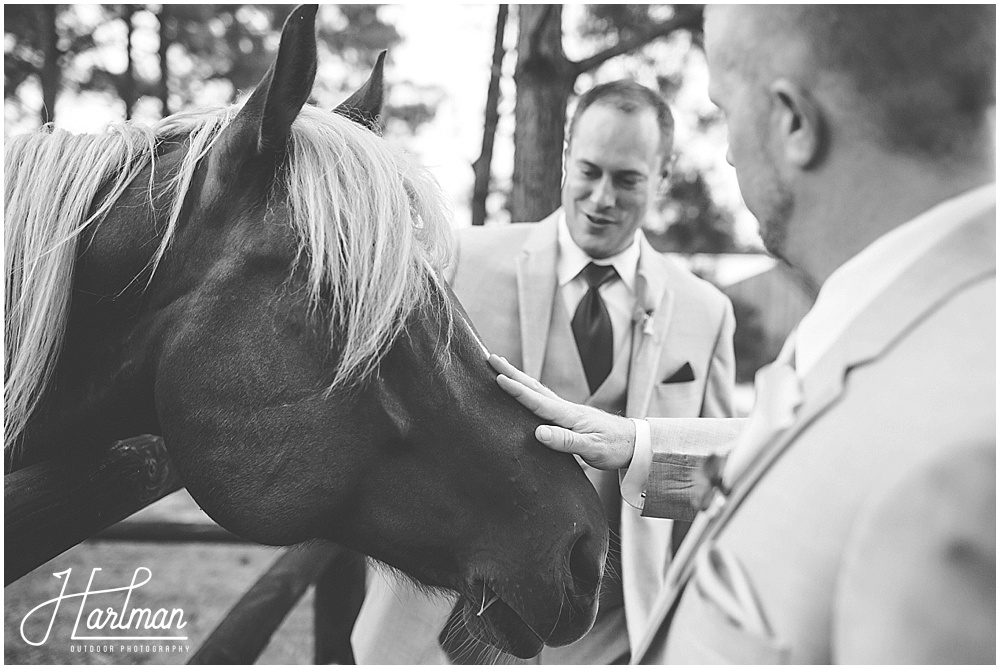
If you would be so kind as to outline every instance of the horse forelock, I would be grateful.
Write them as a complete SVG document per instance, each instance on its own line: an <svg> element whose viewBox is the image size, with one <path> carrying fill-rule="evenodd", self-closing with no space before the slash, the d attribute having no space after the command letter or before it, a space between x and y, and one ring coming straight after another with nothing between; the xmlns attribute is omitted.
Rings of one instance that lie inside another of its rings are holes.
<svg viewBox="0 0 1000 669"><path fill-rule="evenodd" d="M446 325L442 331L450 333L452 314L447 300L431 301L429 281L440 285L440 271L449 260L452 248L449 207L439 186L427 171L406 155L367 129L339 115L306 106L293 124L289 162L284 178L293 221L299 235L300 253L308 258L310 303L314 309L325 310L337 327L331 334L339 345L340 361L330 388L365 378L375 367L384 351L402 332L407 315L417 308L431 308Z"/></svg>
<svg viewBox="0 0 1000 669"><path fill-rule="evenodd" d="M336 114L306 106L293 125L288 168L283 172L300 254L308 260L309 302L338 324L341 358L331 388L366 376L402 329L407 315L416 308L430 304L426 281L441 283L439 271L451 257L449 209L439 186L421 166L368 130ZM78 241L82 232L108 214L130 184L155 157L158 143L164 140L182 141L189 147L179 167L163 187L173 190L173 203L162 241L151 259L150 278L169 247L195 169L239 110L236 105L220 109L176 114L151 127L129 122L114 124L103 134L77 135L45 127L33 133L11 138L5 143L5 452L17 443L52 374L65 333ZM437 309L450 325L452 315L446 303ZM154 187L152 170L147 195L153 201Z"/></svg>

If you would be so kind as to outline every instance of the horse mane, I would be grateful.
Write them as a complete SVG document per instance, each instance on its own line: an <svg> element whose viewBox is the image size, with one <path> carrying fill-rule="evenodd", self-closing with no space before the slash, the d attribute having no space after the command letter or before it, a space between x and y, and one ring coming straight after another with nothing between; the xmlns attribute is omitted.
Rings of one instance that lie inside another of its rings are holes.
<svg viewBox="0 0 1000 669"><path fill-rule="evenodd" d="M406 316L415 309L432 307L427 280L443 285L439 270L449 261L452 245L449 208L437 181L408 155L342 115L306 106L293 124L287 159L279 172L298 240L298 257L308 264L307 298L310 310L331 320L331 345L338 344L341 356L328 391L367 377L404 327ZM76 135L46 126L33 133L8 139L5 144L5 414L5 451L17 444L55 369L68 318L78 240L82 232L104 218L140 172L156 158L157 145L166 139L186 142L189 150L176 172L163 187L173 190L173 203L163 239L150 261L150 279L168 249L191 181L200 162L239 111L239 104L218 109L175 114L150 127L131 122L113 124L102 134ZM449 333L453 315L446 301L437 301L434 306L447 321ZM155 189L151 173L147 191L152 203Z"/></svg>
<svg viewBox="0 0 1000 669"><path fill-rule="evenodd" d="M450 208L441 189L429 172L400 150L352 120L312 107L304 107L293 125L289 165L285 181L294 223L299 234L299 252L309 257L309 301L316 310L328 309L338 326L331 329L332 344L339 343L341 357L330 390L370 374L389 345L403 330L405 317L417 308L433 308L447 321L449 333L453 315L448 301L431 302L428 279L443 287L440 271L450 261L453 245Z"/></svg>

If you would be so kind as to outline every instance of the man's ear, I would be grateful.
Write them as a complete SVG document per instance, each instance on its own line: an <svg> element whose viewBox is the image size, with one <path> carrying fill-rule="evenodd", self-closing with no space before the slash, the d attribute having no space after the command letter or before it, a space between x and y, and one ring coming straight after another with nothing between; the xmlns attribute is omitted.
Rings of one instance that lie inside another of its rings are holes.
<svg viewBox="0 0 1000 669"><path fill-rule="evenodd" d="M789 163L802 169L807 169L814 166L820 160L825 149L825 126L822 111L811 96L797 85L785 79L778 79L769 86L773 104L772 111L772 121L778 137L782 143L785 158Z"/></svg>

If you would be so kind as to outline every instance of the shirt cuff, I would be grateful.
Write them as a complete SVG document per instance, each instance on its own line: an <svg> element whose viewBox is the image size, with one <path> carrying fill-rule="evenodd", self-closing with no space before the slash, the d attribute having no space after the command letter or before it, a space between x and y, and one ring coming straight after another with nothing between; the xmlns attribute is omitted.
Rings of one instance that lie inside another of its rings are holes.
<svg viewBox="0 0 1000 669"><path fill-rule="evenodd" d="M635 426L635 441L633 454L630 464L624 471L620 484L622 498L633 507L642 510L644 506L646 494L646 487L652 463L652 452L650 426L646 420L631 418Z"/></svg>

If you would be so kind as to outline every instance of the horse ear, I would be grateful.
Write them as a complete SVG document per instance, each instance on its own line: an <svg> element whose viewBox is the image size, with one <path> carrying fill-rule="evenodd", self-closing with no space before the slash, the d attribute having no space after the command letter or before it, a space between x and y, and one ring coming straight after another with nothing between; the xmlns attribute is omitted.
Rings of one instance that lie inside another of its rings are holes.
<svg viewBox="0 0 1000 669"><path fill-rule="evenodd" d="M371 74L363 86L332 111L360 123L375 132L379 130L379 117L382 111L384 90L383 77L384 62L387 51L383 50L378 56Z"/></svg>
<svg viewBox="0 0 1000 669"><path fill-rule="evenodd" d="M245 104L239 115L252 125L253 120L257 122L257 151L282 151L287 144L292 124L311 94L317 70L317 52L315 30L315 19L319 5L300 5L291 12L283 25L277 58Z"/></svg>

